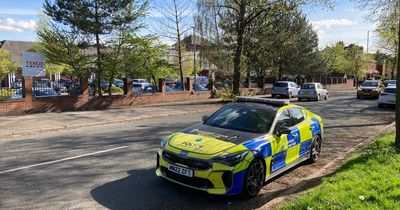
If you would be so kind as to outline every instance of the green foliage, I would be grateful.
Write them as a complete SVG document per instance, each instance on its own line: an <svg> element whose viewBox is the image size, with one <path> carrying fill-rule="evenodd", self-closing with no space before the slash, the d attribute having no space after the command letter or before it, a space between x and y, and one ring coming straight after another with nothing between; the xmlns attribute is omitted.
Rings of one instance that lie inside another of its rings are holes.
<svg viewBox="0 0 400 210"><path fill-rule="evenodd" d="M10 56L8 52L9 51L4 50L0 50L0 78L2 78L6 76L10 73L16 70L17 66L10 60Z"/></svg>
<svg viewBox="0 0 400 210"><path fill-rule="evenodd" d="M116 93L122 93L124 92L122 88L114 86L111 86L111 88L102 88L102 92L105 93L111 94ZM111 93L110 91L111 89Z"/></svg>
<svg viewBox="0 0 400 210"><path fill-rule="evenodd" d="M400 154L394 145L394 135L392 134L378 138L367 148L361 153L355 156L344 164L335 173L324 178L322 184L317 187L300 194L295 200L283 206L281 209L398 209L400 205L400 165L398 164L400 160Z"/></svg>
<svg viewBox="0 0 400 210"><path fill-rule="evenodd" d="M222 102L233 102L235 98L235 96L231 90L227 88L222 88L220 91L216 92L216 97L221 98L222 100Z"/></svg>
<svg viewBox="0 0 400 210"><path fill-rule="evenodd" d="M14 89L0 89L0 100L6 100L11 99L12 95L14 94L16 90Z"/></svg>

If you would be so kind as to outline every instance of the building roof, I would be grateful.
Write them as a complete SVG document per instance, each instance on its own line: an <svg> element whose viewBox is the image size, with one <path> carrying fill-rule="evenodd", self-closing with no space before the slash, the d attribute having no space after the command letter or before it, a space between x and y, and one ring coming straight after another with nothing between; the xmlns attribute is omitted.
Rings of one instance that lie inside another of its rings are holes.
<svg viewBox="0 0 400 210"><path fill-rule="evenodd" d="M32 50L32 49L36 43L34 42L20 41L2 40L4 41L0 41L0 49L8 51L9 54L11 59L17 66L21 66L21 53L27 51Z"/></svg>

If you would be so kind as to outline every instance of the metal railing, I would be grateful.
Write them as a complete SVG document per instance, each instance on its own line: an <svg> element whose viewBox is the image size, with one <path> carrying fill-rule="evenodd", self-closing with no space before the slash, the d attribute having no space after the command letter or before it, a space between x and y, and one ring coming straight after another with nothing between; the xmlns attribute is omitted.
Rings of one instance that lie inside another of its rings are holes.
<svg viewBox="0 0 400 210"><path fill-rule="evenodd" d="M1 88L0 86L0 100L5 100L18 99L23 98L23 90L21 88L17 89L9 88Z"/></svg>
<svg viewBox="0 0 400 210"><path fill-rule="evenodd" d="M65 96L67 95L72 96L78 96L82 94L80 83L79 81L66 81L62 82L46 80L40 80L36 81L33 81L32 86L32 96L36 98L50 97Z"/></svg>

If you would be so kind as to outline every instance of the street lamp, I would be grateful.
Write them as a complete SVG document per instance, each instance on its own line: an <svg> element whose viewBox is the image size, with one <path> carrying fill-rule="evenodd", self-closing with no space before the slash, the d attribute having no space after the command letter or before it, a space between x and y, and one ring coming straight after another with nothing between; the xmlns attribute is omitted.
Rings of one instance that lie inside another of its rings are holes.
<svg viewBox="0 0 400 210"><path fill-rule="evenodd" d="M192 26L193 30L192 40L193 50L193 66L194 82L194 90L196 91L197 74L196 69L196 46L195 31L196 27L194 26Z"/></svg>

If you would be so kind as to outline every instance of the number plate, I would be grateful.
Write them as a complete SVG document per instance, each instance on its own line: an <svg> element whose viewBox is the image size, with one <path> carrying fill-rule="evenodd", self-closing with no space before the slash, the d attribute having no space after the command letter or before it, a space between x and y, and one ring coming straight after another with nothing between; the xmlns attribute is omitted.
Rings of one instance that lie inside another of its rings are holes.
<svg viewBox="0 0 400 210"><path fill-rule="evenodd" d="M193 170L185 168L171 164L169 164L168 167L169 171L171 171L178 174L189 177L193 177Z"/></svg>

